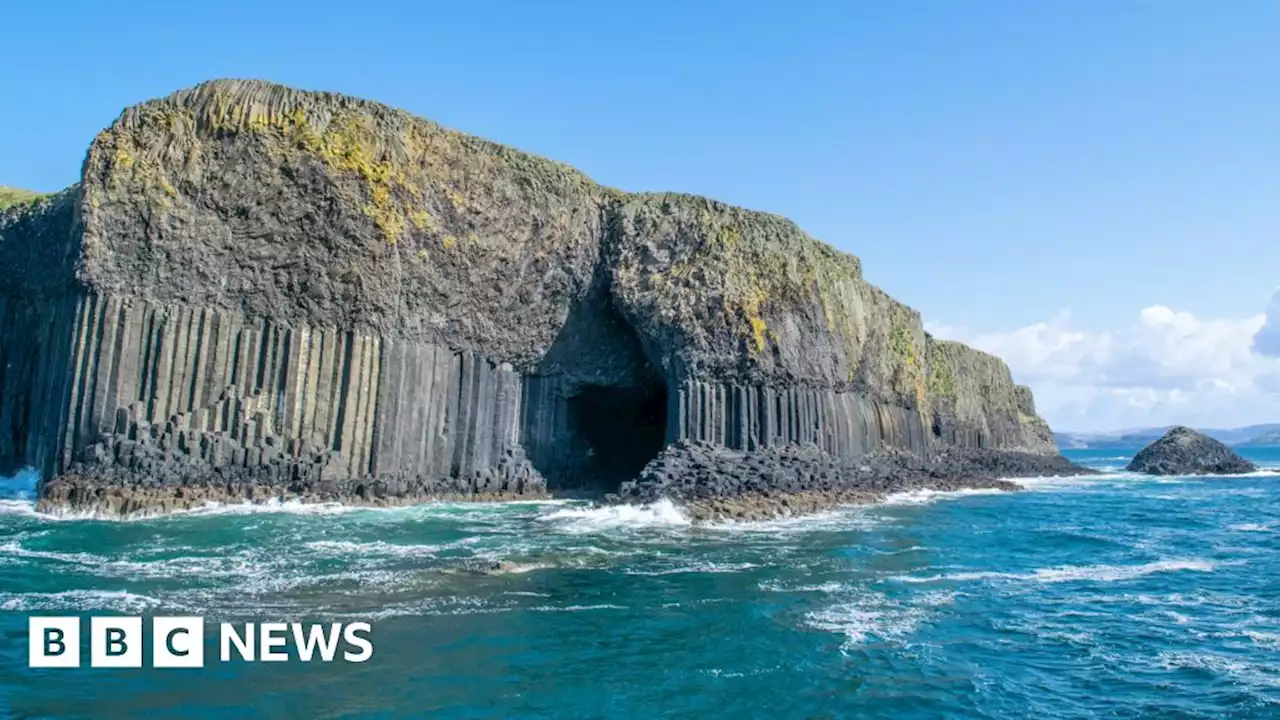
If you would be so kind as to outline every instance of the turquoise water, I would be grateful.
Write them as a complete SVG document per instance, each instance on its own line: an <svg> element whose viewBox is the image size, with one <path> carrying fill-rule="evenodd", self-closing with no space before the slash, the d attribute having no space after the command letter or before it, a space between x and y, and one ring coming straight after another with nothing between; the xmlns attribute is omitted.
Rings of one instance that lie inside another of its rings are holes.
<svg viewBox="0 0 1280 720"><path fill-rule="evenodd" d="M146 521L55 520L34 514L29 500L0 500L0 717L235 717L650 718L663 717L894 718L1280 718L1280 475L1270 471L1242 478L1158 479L1115 472L1100 478L1025 481L1027 493L904 494L883 505L770 523L694 529L672 508L598 510L572 503L426 506L393 510L357 510L339 507L223 508ZM26 667L26 617L66 613L201 614L209 620L371 619L375 656L361 665L213 663L201 670L31 670ZM1129 458L1114 451L1069 453L1094 467L1120 468ZM493 575L468 571L485 559L514 561L516 571ZM1280 452L1245 452L1266 466L1280 468ZM23 483L8 482L11 499Z"/></svg>

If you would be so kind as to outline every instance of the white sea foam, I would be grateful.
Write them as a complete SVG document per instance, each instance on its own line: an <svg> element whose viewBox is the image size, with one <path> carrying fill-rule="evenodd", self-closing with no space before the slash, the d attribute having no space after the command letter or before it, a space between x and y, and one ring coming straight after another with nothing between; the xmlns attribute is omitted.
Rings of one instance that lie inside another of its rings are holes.
<svg viewBox="0 0 1280 720"><path fill-rule="evenodd" d="M548 606L536 606L529 609L536 612L576 612L607 609L616 609L621 610L630 609L628 607L612 604L595 604L591 605Z"/></svg>
<svg viewBox="0 0 1280 720"><path fill-rule="evenodd" d="M0 555L14 557L47 560L66 563L95 566L104 564L109 561L105 558L87 553L66 553L54 551L36 550L24 548L18 541L10 541L0 544Z"/></svg>
<svg viewBox="0 0 1280 720"><path fill-rule="evenodd" d="M1241 659L1208 652L1165 651L1158 654L1158 663L1164 670L1192 669L1223 676L1247 686L1255 688L1271 688L1280 687L1280 674L1273 665L1254 664Z"/></svg>
<svg viewBox="0 0 1280 720"><path fill-rule="evenodd" d="M372 508L348 505L334 502L316 503L305 503L295 500L282 501L274 498L263 502L221 503L208 503L201 507L169 514L174 515L213 516L220 515L244 515L260 513L277 513L324 516L371 510ZM393 510L398 508L387 508Z"/></svg>
<svg viewBox="0 0 1280 720"><path fill-rule="evenodd" d="M138 612L161 606L161 601L155 598L123 591L95 590L72 590L53 593L0 593L0 610L25 612L109 610L123 612Z"/></svg>
<svg viewBox="0 0 1280 720"><path fill-rule="evenodd" d="M1280 634L1251 630L1244 630L1241 634L1253 641L1256 645L1273 650L1280 650Z"/></svg>
<svg viewBox="0 0 1280 720"><path fill-rule="evenodd" d="M806 624L816 629L843 635L847 639L843 646L847 649L876 640L887 642L902 643L928 616L927 602L916 605L905 605L875 593L866 593L846 602L842 602L806 614Z"/></svg>
<svg viewBox="0 0 1280 720"><path fill-rule="evenodd" d="M26 499L0 499L0 515L14 515L36 517L38 516L34 509L34 502Z"/></svg>
<svg viewBox="0 0 1280 720"><path fill-rule="evenodd" d="M802 533L825 531L833 531L868 530L883 525L883 520L870 516L867 512L870 506L860 505L845 507L817 513L753 521L726 520L701 525L699 529L723 532L767 535L773 537Z"/></svg>
<svg viewBox="0 0 1280 720"><path fill-rule="evenodd" d="M669 500L664 499L650 505L640 506L625 505L590 507L566 507L541 516L537 520L553 524L557 530L573 534L582 534L646 528L682 527L691 525L691 520L683 511Z"/></svg>
<svg viewBox="0 0 1280 720"><path fill-rule="evenodd" d="M320 540L305 543L305 547L320 554L330 556L384 556L407 557L433 557L447 546L436 545L394 544L381 541L363 542Z"/></svg>
<svg viewBox="0 0 1280 720"><path fill-rule="evenodd" d="M1274 526L1270 524L1246 523L1229 525L1227 529L1238 532L1272 532Z"/></svg>
<svg viewBox="0 0 1280 720"><path fill-rule="evenodd" d="M89 553L29 549L14 541L0 544L0 557L41 560L77 566L97 576L136 579L199 577L243 577L271 573L279 561L248 551L210 556L184 556L154 560L131 560L115 559Z"/></svg>
<svg viewBox="0 0 1280 720"><path fill-rule="evenodd" d="M166 511L143 510L122 516L97 510L77 510L62 508L55 509L50 512L37 512L33 500L0 500L0 514L25 515L47 521L83 521L138 522L178 517L232 515L247 515L257 513L287 513L303 515L333 515L373 509L359 506L348 506L337 503L304 503L297 501L282 501L275 499L263 502L223 503L209 502L194 508Z"/></svg>
<svg viewBox="0 0 1280 720"><path fill-rule="evenodd" d="M1224 479L1243 477L1280 477L1280 468L1273 468L1261 467L1256 471L1224 477Z"/></svg>
<svg viewBox="0 0 1280 720"><path fill-rule="evenodd" d="M471 502L439 502L429 501L412 505L377 507L330 502L314 503L273 498L261 502L247 501L235 503L207 502L197 507L166 511L143 510L123 516L94 510L56 509L50 512L36 512L34 501L27 499L0 499L0 514L25 515L49 521L94 521L127 522L151 521L184 517L235 516L262 514L287 514L309 516L331 516L362 513L378 516L453 514L461 512L475 512L482 515L511 506L562 506L572 501L558 500L518 501L485 503Z"/></svg>
<svg viewBox="0 0 1280 720"><path fill-rule="evenodd" d="M1172 559L1131 566L1115 565L1069 566L1037 570L1031 578L1037 581L1050 583L1079 581L1112 582L1128 580L1156 573L1187 571L1207 573L1213 572L1219 564L1210 561L1197 559Z"/></svg>
<svg viewBox="0 0 1280 720"><path fill-rule="evenodd" d="M1002 479L1021 485L1024 489L1035 490L1053 490L1095 488L1103 488L1121 483L1155 480L1154 476L1124 471L1107 471L1097 475L1058 476L1007 477Z"/></svg>
<svg viewBox="0 0 1280 720"><path fill-rule="evenodd" d="M966 582L992 580L1028 581L1046 583L1075 582L1113 582L1129 580L1157 573L1187 571L1208 573L1214 571L1220 564L1200 559L1172 559L1136 565L1062 566L1038 569L1030 573L1015 573L991 571L956 572L930 576L897 576L889 579L899 582L912 583L930 583L944 581Z"/></svg>
<svg viewBox="0 0 1280 720"><path fill-rule="evenodd" d="M832 594L850 590L850 585L834 581L830 581L814 585L787 586L775 580L763 581L756 586L760 589L770 592L797 593L817 593Z"/></svg>
<svg viewBox="0 0 1280 720"><path fill-rule="evenodd" d="M329 613L335 617L357 617L363 619L379 620L393 617L414 616L441 616L504 613L515 609L510 605L494 605L479 597L471 596L448 596L423 598L385 605L379 608L340 613Z"/></svg>
<svg viewBox="0 0 1280 720"><path fill-rule="evenodd" d="M1002 494L1006 491L996 488L968 488L952 491L941 491L924 489L891 494L884 499L881 504L886 505L921 505L928 504L942 500L953 499L971 496Z"/></svg>
<svg viewBox="0 0 1280 720"><path fill-rule="evenodd" d="M731 563L699 562L676 567L653 570L641 570L633 569L623 570L624 574L647 576L657 576L679 574L716 573L731 573L761 567L751 562Z"/></svg>

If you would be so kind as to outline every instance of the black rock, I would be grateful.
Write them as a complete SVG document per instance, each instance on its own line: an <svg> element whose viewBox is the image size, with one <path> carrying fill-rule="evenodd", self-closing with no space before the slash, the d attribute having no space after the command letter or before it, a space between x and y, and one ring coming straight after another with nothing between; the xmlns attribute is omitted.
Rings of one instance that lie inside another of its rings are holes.
<svg viewBox="0 0 1280 720"><path fill-rule="evenodd" d="M1168 431L1163 437L1141 450L1128 465L1127 470L1155 475L1226 475L1246 473L1257 470L1257 466L1243 458L1221 442L1186 427L1178 426Z"/></svg>

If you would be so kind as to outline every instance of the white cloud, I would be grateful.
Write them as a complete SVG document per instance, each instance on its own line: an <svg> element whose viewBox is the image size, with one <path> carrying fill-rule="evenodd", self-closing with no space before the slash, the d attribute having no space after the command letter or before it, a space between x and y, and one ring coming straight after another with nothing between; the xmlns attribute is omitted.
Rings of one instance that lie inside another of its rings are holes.
<svg viewBox="0 0 1280 720"><path fill-rule="evenodd" d="M1103 430L1182 423L1206 427L1227 427L1280 420L1280 293L1269 309L1271 324L1265 314L1239 319L1202 320L1191 314L1156 305L1142 310L1133 324L1119 331L1087 332L1072 327L1070 313L1064 312L1047 321L1007 332L973 333L962 327L926 323L926 329L938 337L958 340L1002 357L1010 366L1017 381L1033 387L1038 409L1056 430Z"/></svg>
<svg viewBox="0 0 1280 720"><path fill-rule="evenodd" d="M1280 357L1280 290L1277 290L1271 301L1266 314L1266 322L1253 338L1253 347L1258 353L1273 357Z"/></svg>

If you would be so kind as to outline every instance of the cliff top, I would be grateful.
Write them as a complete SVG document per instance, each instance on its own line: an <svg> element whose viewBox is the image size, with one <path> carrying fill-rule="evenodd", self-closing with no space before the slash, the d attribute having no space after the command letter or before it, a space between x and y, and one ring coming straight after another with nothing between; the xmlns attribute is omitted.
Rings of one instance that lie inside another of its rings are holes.
<svg viewBox="0 0 1280 720"><path fill-rule="evenodd" d="M567 165L459 132L382 104L333 93L304 91L256 80L214 80L128 109L94 140L85 163L79 281L103 291L237 310L282 320L370 330L385 335L432 339L520 363L536 358L551 342L568 309L603 272L623 313L665 339L655 354L670 357L675 344L683 368L735 372L744 353L749 376L847 383L856 378L863 348L874 333L865 320L870 311L892 318L898 342L924 349L918 314L863 281L858 259L811 238L787 218L680 193L626 193L602 186ZM831 338L832 354L804 353L798 338L814 331Z"/></svg>
<svg viewBox="0 0 1280 720"><path fill-rule="evenodd" d="M4 186L0 186L0 210L4 210L17 205L29 203L48 196L46 194L38 193L20 188Z"/></svg>

